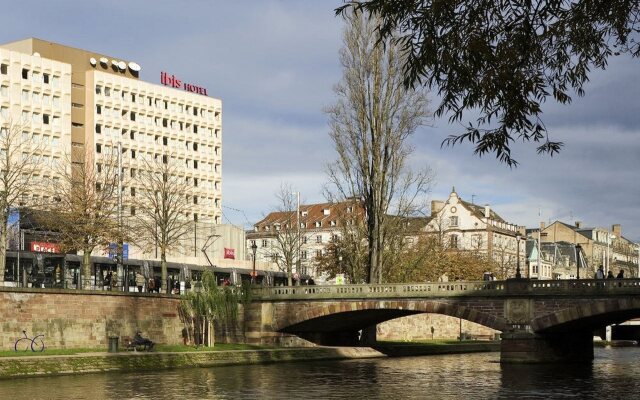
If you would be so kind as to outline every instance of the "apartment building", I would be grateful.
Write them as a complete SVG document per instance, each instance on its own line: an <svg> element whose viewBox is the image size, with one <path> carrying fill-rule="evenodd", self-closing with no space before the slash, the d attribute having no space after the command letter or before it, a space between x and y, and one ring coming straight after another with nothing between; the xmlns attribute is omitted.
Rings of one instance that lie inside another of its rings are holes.
<svg viewBox="0 0 640 400"><path fill-rule="evenodd" d="M293 271L301 275L308 275L322 283L323 278L315 269L315 260L326 253L328 245L346 232L357 223L362 221L364 217L364 211L360 203L356 201L345 201L336 203L323 203L300 205L299 209L279 211L270 213L262 220L256 223L253 230L247 232L247 250L250 254L255 243L256 249L256 260L260 262L269 262L279 266L281 270L285 269L285 257L293 261Z"/></svg>

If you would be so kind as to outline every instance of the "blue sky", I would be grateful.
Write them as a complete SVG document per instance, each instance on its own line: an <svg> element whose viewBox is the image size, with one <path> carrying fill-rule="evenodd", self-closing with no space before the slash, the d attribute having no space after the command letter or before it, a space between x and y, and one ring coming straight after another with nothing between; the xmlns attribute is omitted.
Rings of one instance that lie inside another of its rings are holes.
<svg viewBox="0 0 640 400"><path fill-rule="evenodd" d="M0 43L33 36L135 62L142 66L141 79L159 84L160 71L166 71L187 82L206 87L210 95L223 100L223 210L226 222L244 226L257 221L278 205L275 194L283 182L302 192L302 202L323 202L322 187L326 180L324 165L335 158L323 109L334 101L332 87L342 77L338 58L343 22L332 12L340 1L253 1L231 2L198 0L172 1L91 2L86 0L34 1L26 0L3 3ZM625 237L640 242L640 111L640 61L622 57L612 60L606 72L594 71L583 98L575 98L571 105L546 104L543 118L554 139L565 142L565 149L555 157L538 156L533 146L515 145L514 152L521 165L512 170L490 157L473 157L471 145L440 149L441 140L460 129L447 123L447 118L435 120L412 137L415 152L410 162L417 167L430 166L437 173L430 199L446 198L453 185L464 200L490 205L509 222L532 227L558 219L568 223L580 220L587 226L609 227L620 222Z"/></svg>

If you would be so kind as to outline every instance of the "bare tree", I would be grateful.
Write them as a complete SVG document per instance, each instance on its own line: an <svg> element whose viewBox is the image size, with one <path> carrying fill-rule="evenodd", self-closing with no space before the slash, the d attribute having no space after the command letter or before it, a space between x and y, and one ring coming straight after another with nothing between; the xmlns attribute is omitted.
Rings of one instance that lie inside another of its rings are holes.
<svg viewBox="0 0 640 400"><path fill-rule="evenodd" d="M42 224L47 228L58 233L63 251L83 251L82 270L82 289L91 289L91 253L97 248L107 248L109 244L119 239L121 234L117 216L118 177L119 173L117 147L105 145L100 154L95 157L87 153L82 157L78 154L67 154L64 164L57 169L62 181L54 184L51 190L53 194L53 201L46 205L50 212L42 215Z"/></svg>
<svg viewBox="0 0 640 400"><path fill-rule="evenodd" d="M282 184L276 195L278 202L277 211L270 214L268 220L263 221L269 225L269 229L271 233L270 247L271 255L280 270L286 273L289 285L292 285L292 275L294 267L300 265L300 249L302 242L302 231L299 226L300 220L298 215L297 204L293 196L293 192L291 186L287 184Z"/></svg>
<svg viewBox="0 0 640 400"><path fill-rule="evenodd" d="M154 160L144 160L143 166L138 170L138 176L135 183L138 187L138 192L132 201L135 212L133 224L138 236L138 241L143 247L150 248L157 246L160 252L162 281L164 287L167 283L167 253L176 250L184 250L186 246L185 240L194 229L195 222L191 217L194 202L198 200L192 194L193 186L188 183L175 158L170 155L157 156ZM165 286L165 290L171 289Z"/></svg>
<svg viewBox="0 0 640 400"><path fill-rule="evenodd" d="M366 281L368 268L367 267L368 256L367 245L367 235L364 216L364 211L361 206L361 202L353 200L351 201L347 200L348 207L351 207L352 212L348 213L343 212L346 208L342 208L343 213L338 214L336 221L339 228L323 254L315 259L315 265L318 272L327 273L330 277L334 277L338 274L345 274L348 282L355 283ZM337 211L342 209L338 208Z"/></svg>
<svg viewBox="0 0 640 400"><path fill-rule="evenodd" d="M343 66L343 79L334 89L338 99L327 111L330 119L331 137L338 155L338 160L328 166L328 174L332 187L330 197L348 198L355 197L360 198L365 209L368 256L366 282L375 283L382 281L384 265L383 250L391 237L399 233L392 230L388 215L408 216L417 211L416 200L429 188L431 175L427 169L413 174L408 168L407 163L412 150L406 139L420 126L424 125L429 117L427 96L422 88L414 89L406 88L403 84L402 67L403 59L394 42L390 39L380 42L376 40L375 25L363 12L347 17L347 26L344 32L344 46L340 53L340 60Z"/></svg>
<svg viewBox="0 0 640 400"><path fill-rule="evenodd" d="M35 182L34 177L40 172L42 163L42 152L45 146L43 142L34 139L33 135L26 130L28 126L23 123L16 123L11 120L3 120L0 124L0 281L4 281L5 275L7 236L7 229L8 219L12 209L24 205L24 201L30 194L39 192L39 182Z"/></svg>

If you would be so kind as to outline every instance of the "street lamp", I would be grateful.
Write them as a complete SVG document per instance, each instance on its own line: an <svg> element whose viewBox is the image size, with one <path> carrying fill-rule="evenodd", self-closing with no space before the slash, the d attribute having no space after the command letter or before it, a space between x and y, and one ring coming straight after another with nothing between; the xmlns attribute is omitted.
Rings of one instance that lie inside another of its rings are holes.
<svg viewBox="0 0 640 400"><path fill-rule="evenodd" d="M575 245L576 261L576 279L580 280L580 269L582 261L582 249L580 244Z"/></svg>
<svg viewBox="0 0 640 400"><path fill-rule="evenodd" d="M520 241L521 237L520 233L517 233L516 236L517 247L517 251L516 258L517 256L516 269L516 274L515 278L517 279L521 279L522 278L520 268L520 250L519 252L520 245Z"/></svg>
<svg viewBox="0 0 640 400"><path fill-rule="evenodd" d="M251 248L253 255L253 267L251 279L251 283L253 284L255 283L256 271L256 258L257 246L255 240L254 240L252 244Z"/></svg>

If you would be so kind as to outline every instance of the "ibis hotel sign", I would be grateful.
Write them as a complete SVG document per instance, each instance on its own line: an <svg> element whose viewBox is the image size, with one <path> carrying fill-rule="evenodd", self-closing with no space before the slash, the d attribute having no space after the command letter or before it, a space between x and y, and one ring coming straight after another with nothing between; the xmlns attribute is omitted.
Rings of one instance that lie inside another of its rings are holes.
<svg viewBox="0 0 640 400"><path fill-rule="evenodd" d="M180 88L187 91L207 96L207 92L206 88L188 83L184 82L176 77L175 75L171 75L166 72L161 72L161 83L166 86L169 86L175 88Z"/></svg>

